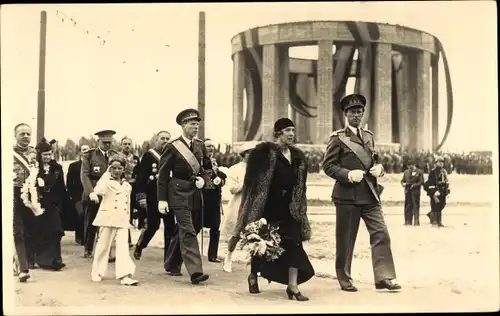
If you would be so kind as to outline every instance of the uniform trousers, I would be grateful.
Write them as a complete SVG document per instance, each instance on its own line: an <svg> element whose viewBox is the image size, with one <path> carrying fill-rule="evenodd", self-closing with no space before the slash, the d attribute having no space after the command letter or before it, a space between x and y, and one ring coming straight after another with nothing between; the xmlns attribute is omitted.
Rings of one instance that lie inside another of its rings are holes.
<svg viewBox="0 0 500 316"><path fill-rule="evenodd" d="M197 236L201 229L201 222L198 220L202 217L197 213L200 211L192 211L186 208L174 208L169 211L174 213L177 224L174 234L169 246L165 262L164 267L167 272L180 272L183 261L189 274L192 275L195 273L202 273L202 261Z"/></svg>
<svg viewBox="0 0 500 316"><path fill-rule="evenodd" d="M81 199L74 204L74 206L77 212L77 222L75 226L75 242L81 245L85 244L84 243L84 229L85 231L84 222L84 212L83 205Z"/></svg>
<svg viewBox="0 0 500 316"><path fill-rule="evenodd" d="M95 203L91 201L87 200L83 202L84 210L84 228L85 226L84 235L84 248L86 253L92 254L97 233L97 227L94 226L93 223L97 214L100 204L101 203Z"/></svg>
<svg viewBox="0 0 500 316"><path fill-rule="evenodd" d="M341 286L347 286L352 281L351 272L351 267L356 239L361 218L363 219L369 233L370 239L372 262L375 282L392 279L396 279L395 267L390 244L391 242L387 227L384 220L382 210L380 204L362 205L345 204L335 203L336 209L336 270L337 278Z"/></svg>
<svg viewBox="0 0 500 316"><path fill-rule="evenodd" d="M431 206L431 210L433 218L434 218L435 224L442 225L442 212L444 209L446 205L446 197L442 195L438 197L438 201L435 201L434 197L431 197L430 202Z"/></svg>
<svg viewBox="0 0 500 316"><path fill-rule="evenodd" d="M18 272L28 272L28 260L26 240L26 231L25 218L31 214L28 213L33 211L26 207L21 199L21 188L14 187L14 198L13 221L13 232L15 251L16 251L15 258L18 265Z"/></svg>
<svg viewBox="0 0 500 316"><path fill-rule="evenodd" d="M114 240L115 241L116 247L115 275L118 280L126 276L133 275L135 272L135 265L130 256L128 242L128 228L103 227L99 227L99 234L94 255L92 269L92 275L98 275L102 277L106 274L110 252Z"/></svg>
<svg viewBox="0 0 500 316"><path fill-rule="evenodd" d="M415 224L419 224L420 206L420 200L421 194L420 189L416 190L409 190L405 193L405 197L404 216L405 224L412 224L412 222Z"/></svg>

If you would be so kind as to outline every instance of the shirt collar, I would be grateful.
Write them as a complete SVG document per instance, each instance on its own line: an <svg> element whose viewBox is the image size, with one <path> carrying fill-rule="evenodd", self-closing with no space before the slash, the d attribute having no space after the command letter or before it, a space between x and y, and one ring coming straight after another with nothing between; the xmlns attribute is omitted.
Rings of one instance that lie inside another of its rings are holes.
<svg viewBox="0 0 500 316"><path fill-rule="evenodd" d="M354 127L348 124L347 123L347 127L355 134L357 134L357 132L359 128ZM361 131L360 132L361 134Z"/></svg>
<svg viewBox="0 0 500 316"><path fill-rule="evenodd" d="M98 147L102 154L105 155L107 154L107 151L102 150L100 147Z"/></svg>
<svg viewBox="0 0 500 316"><path fill-rule="evenodd" d="M181 135L181 136L187 144L189 148L190 145L191 147L191 144L192 140L190 140L186 137L183 135Z"/></svg>

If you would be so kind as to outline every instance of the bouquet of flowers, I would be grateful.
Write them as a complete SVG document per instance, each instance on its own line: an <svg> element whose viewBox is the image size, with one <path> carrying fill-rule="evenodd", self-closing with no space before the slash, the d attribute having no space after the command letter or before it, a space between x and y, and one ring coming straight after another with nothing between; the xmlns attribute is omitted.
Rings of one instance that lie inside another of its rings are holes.
<svg viewBox="0 0 500 316"><path fill-rule="evenodd" d="M30 175L26 180L21 190L21 198L26 207L30 208L33 212L35 216L39 216L43 214L44 210L40 203L38 194L37 187L44 187L43 179L37 177L38 170L35 166L31 166Z"/></svg>
<svg viewBox="0 0 500 316"><path fill-rule="evenodd" d="M278 232L278 227L274 227L267 223L266 219L262 218L258 221L252 222L245 227L244 231L240 233L240 249L246 252L249 263L252 257L260 257L267 261L272 261L277 259L285 250L280 246L281 238Z"/></svg>

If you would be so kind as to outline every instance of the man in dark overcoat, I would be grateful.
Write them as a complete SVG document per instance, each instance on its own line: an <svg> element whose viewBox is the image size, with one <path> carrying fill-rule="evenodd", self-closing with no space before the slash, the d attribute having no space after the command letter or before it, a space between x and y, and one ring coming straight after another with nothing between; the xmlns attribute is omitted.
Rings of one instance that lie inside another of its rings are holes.
<svg viewBox="0 0 500 316"><path fill-rule="evenodd" d="M382 165L375 162L374 150L375 146L373 133L360 127L361 120L364 114L364 108L366 104L366 98L358 94L351 94L343 98L340 105L347 119L347 126L343 129L335 131L330 135L323 163L323 169L326 175L336 180L332 195L336 210L336 274L342 290L352 292L358 291L352 282L351 271L351 266L356 238L361 217L363 219L370 235L372 258L376 289L400 290L401 286L397 284L393 257L390 245L390 238L383 216L380 199L381 187L377 182L377 178L384 175L384 170Z"/></svg>
<svg viewBox="0 0 500 316"><path fill-rule="evenodd" d="M424 182L424 174L422 169L416 168L414 160L409 160L407 164L408 164L408 168L403 172L403 176L401 180L401 184L404 189L405 198L404 213L404 217L405 225L412 225L419 226L420 206L421 192L421 188Z"/></svg>

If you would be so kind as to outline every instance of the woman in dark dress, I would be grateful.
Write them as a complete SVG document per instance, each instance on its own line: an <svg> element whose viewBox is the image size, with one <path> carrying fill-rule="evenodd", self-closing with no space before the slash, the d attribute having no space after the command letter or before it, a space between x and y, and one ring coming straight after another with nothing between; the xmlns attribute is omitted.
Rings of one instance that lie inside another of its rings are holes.
<svg viewBox="0 0 500 316"><path fill-rule="evenodd" d="M32 247L32 252L31 265L38 264L39 268L57 271L63 268L66 265L62 262L61 251L61 239L64 235L64 231L62 223L61 214L64 200L67 194L64 182L64 176L62 166L52 159L52 143L47 143L44 137L36 147L38 166L39 170L36 183L39 199L41 206L44 210L43 214L34 218L33 224L35 241Z"/></svg>
<svg viewBox="0 0 500 316"><path fill-rule="evenodd" d="M310 300L299 292L298 285L308 281L315 273L313 268L303 247L302 242L310 239L311 231L307 215L306 183L307 175L307 163L303 152L292 145L295 138L295 128L293 122L285 117L275 122L274 129L275 143L265 142L258 145L251 153L248 159L242 197L241 208L235 230L235 236L239 236L246 225L261 218L265 218L269 224L280 227L278 231L282 238L281 246L286 251L276 260L269 262L256 257L252 258L251 267L251 272L248 278L249 293L260 293L258 285L257 272L270 281L288 285L286 290L289 300L294 298L300 301Z"/></svg>

